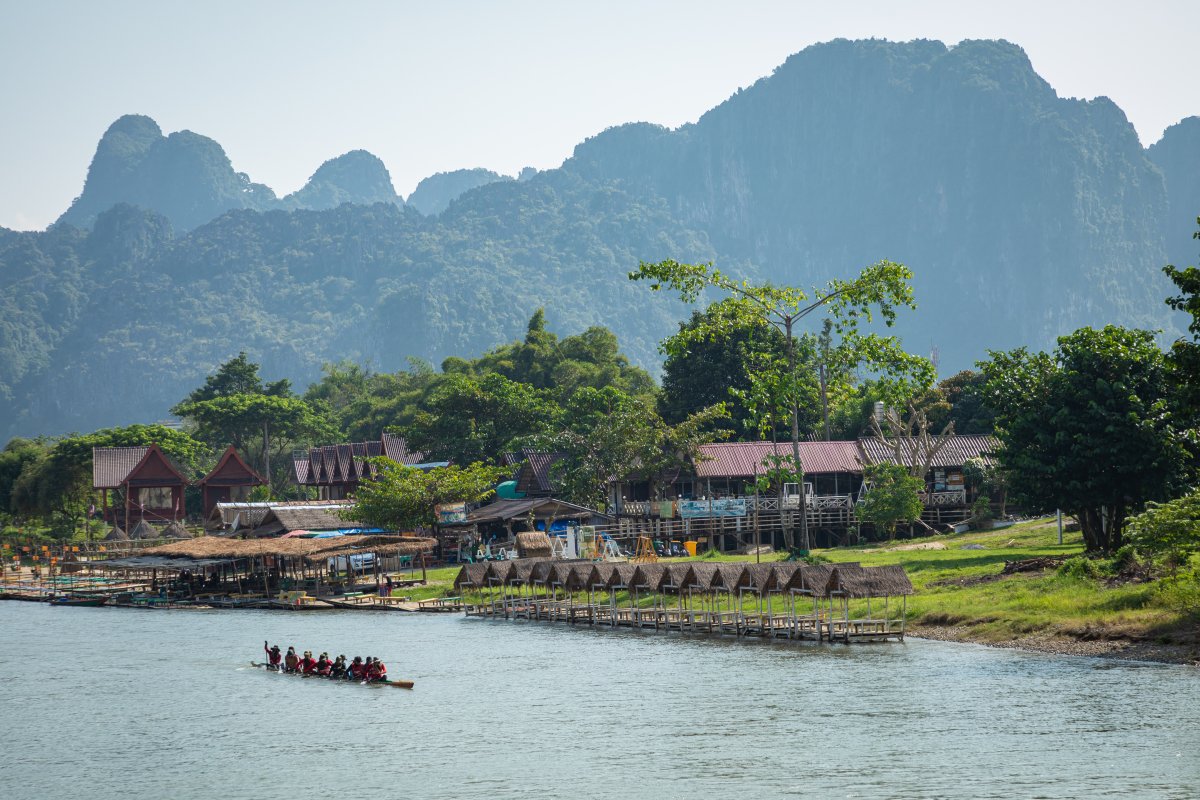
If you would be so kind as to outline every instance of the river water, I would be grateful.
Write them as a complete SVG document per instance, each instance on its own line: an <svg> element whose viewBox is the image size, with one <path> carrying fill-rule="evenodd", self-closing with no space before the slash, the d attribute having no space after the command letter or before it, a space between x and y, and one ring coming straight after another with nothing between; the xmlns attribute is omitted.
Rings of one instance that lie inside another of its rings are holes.
<svg viewBox="0 0 1200 800"><path fill-rule="evenodd" d="M419 614L144 611L0 602L0 798L370 798L651 798L1200 797L1200 672L1193 668L1051 656L928 641L848 646L735 641ZM262 639L304 649L383 657L392 676L415 679L415 691L301 680L244 668L261 654Z"/></svg>

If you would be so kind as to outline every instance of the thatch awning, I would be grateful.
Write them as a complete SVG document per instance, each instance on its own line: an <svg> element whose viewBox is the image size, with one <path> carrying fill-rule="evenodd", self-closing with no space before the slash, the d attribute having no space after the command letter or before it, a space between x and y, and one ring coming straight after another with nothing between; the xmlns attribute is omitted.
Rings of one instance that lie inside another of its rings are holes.
<svg viewBox="0 0 1200 800"><path fill-rule="evenodd" d="M751 581L750 575L747 569L748 564L740 563L717 563L717 581L714 585L729 592L734 592L741 588L749 586Z"/></svg>
<svg viewBox="0 0 1200 800"><path fill-rule="evenodd" d="M863 598L875 596L873 592L874 590L870 576L866 569L857 564L839 564L834 567L829 579L828 594L852 598Z"/></svg>
<svg viewBox="0 0 1200 800"><path fill-rule="evenodd" d="M657 563L637 564L631 586L638 589L644 589L654 592L659 592L667 574L666 565Z"/></svg>
<svg viewBox="0 0 1200 800"><path fill-rule="evenodd" d="M542 559L535 564L530 577L530 582L537 584L549 584L552 574L553 561L549 559Z"/></svg>
<svg viewBox="0 0 1200 800"><path fill-rule="evenodd" d="M787 583L782 586L783 590L807 594L818 597L827 596L828 585L834 568L833 564L801 564Z"/></svg>
<svg viewBox="0 0 1200 800"><path fill-rule="evenodd" d="M717 580L717 565L712 563L691 563L681 585L690 588L705 591L712 591Z"/></svg>
<svg viewBox="0 0 1200 800"><path fill-rule="evenodd" d="M489 562L489 569L484 579L491 585L502 585L507 583L513 567L513 562L505 560L499 561Z"/></svg>
<svg viewBox="0 0 1200 800"><path fill-rule="evenodd" d="M177 557L142 555L136 555L127 557L87 562L89 567L104 570L131 570L160 569L177 572L190 571L210 566L215 566L231 563L230 559L213 558L199 559Z"/></svg>
<svg viewBox="0 0 1200 800"><path fill-rule="evenodd" d="M669 563L665 565L665 573L661 586L663 589L668 587L676 589L680 589L686 585L685 582L690 571L690 564L686 563Z"/></svg>
<svg viewBox="0 0 1200 800"><path fill-rule="evenodd" d="M123 529L115 525L110 532L104 537L103 541L109 542L122 541L130 541L130 537Z"/></svg>
<svg viewBox="0 0 1200 800"><path fill-rule="evenodd" d="M436 546L436 539L408 536L361 535L335 537L320 539L265 539L245 540L208 536L161 545L144 550L142 554L199 559L207 558L240 559L266 557L303 558L310 562L346 555L370 552L391 555L405 555L429 552Z"/></svg>
<svg viewBox="0 0 1200 800"><path fill-rule="evenodd" d="M865 568L872 586L874 597L911 595L915 592L912 584L903 567L899 565L885 565L887 566L869 567Z"/></svg>
<svg viewBox="0 0 1200 800"><path fill-rule="evenodd" d="M616 574L615 569L616 565L612 563L595 563L591 575L591 579L590 588L605 588L609 587L614 575Z"/></svg>
<svg viewBox="0 0 1200 800"><path fill-rule="evenodd" d="M635 576L635 572L637 565L628 563L619 563L614 566L614 572L610 584L610 588L615 588L617 587L626 588L630 587Z"/></svg>
<svg viewBox="0 0 1200 800"><path fill-rule="evenodd" d="M749 581L746 587L759 594L779 590L778 575L772 563L756 563L745 566Z"/></svg>
<svg viewBox="0 0 1200 800"><path fill-rule="evenodd" d="M486 576L489 566L487 562L480 562L463 565L455 579L453 584L456 590L466 587L477 587L484 586L486 582Z"/></svg>
<svg viewBox="0 0 1200 800"><path fill-rule="evenodd" d="M516 549L520 558L549 558L553 552L550 539L546 533L538 531L516 533Z"/></svg>

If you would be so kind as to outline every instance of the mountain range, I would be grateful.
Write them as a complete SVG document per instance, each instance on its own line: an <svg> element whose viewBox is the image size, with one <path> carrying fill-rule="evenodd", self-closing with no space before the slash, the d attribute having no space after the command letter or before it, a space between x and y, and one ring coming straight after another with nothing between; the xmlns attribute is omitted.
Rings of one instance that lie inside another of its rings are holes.
<svg viewBox="0 0 1200 800"><path fill-rule="evenodd" d="M442 173L423 180L407 201L396 194L384 163L363 150L321 164L304 188L283 198L234 169L219 143L189 131L164 134L148 116L123 116L102 136L80 195L46 232L0 232L0 435L51 433L157 419L218 364L242 349L263 364L265 375L309 382L326 362L350 358L384 370L404 369L408 357L468 356L518 336L535 308L545 305L551 326L568 334L597 323L614 329L630 357L653 369L661 362L655 346L687 312L681 305L625 278L640 260L714 261L726 272L805 287L848 275L882 258L911 266L919 309L903 315L897 329L913 352L937 351L943 375L967 366L991 349L1051 346L1055 337L1084 325L1121 324L1180 332L1162 301L1170 293L1161 265L1195 263L1198 248L1192 236L1200 210L1200 117L1183 120L1146 149L1123 113L1111 100L1062 98L1034 70L1021 48L1002 41L897 42L838 40L808 48L690 124L673 129L641 122L613 127L581 143L559 168L509 178L481 168Z"/></svg>

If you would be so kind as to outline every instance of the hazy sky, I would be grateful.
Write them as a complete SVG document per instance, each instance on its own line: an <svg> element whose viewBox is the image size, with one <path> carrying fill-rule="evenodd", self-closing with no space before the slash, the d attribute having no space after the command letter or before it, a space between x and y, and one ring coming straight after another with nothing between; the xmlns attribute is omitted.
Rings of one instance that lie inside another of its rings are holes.
<svg viewBox="0 0 1200 800"><path fill-rule="evenodd" d="M835 38L938 39L952 44L966 38L1004 38L1023 46L1036 68L1064 97L1109 96L1126 112L1147 145L1169 125L1200 110L1195 54L1200 1L1156 2L857 2L853 3L687 2L331 2L222 0L129 2L0 0L0 226L35 230L52 222L80 191L99 136L122 113L151 115L167 133L187 128L218 140L237 168L283 195L300 187L324 160L356 148L369 149L386 163L398 192L407 197L420 179L435 172L479 165L513 175L524 166L555 167L584 139L614 124L646 120L676 127L695 118L810 44Z"/></svg>

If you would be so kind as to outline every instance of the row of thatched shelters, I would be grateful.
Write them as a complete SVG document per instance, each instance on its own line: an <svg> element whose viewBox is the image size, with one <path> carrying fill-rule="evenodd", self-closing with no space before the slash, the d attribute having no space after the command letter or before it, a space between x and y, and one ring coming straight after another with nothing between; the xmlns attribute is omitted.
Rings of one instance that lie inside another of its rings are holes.
<svg viewBox="0 0 1200 800"><path fill-rule="evenodd" d="M522 559L464 565L456 578L455 587L463 596L475 595L475 602L467 603L468 614L653 628L661 630L689 630L792 638L865 639L903 638L906 597L914 591L902 566L866 567L856 564L832 564L693 562L639 564L578 562L543 559ZM898 617L892 614L891 598L902 598Z"/></svg>

